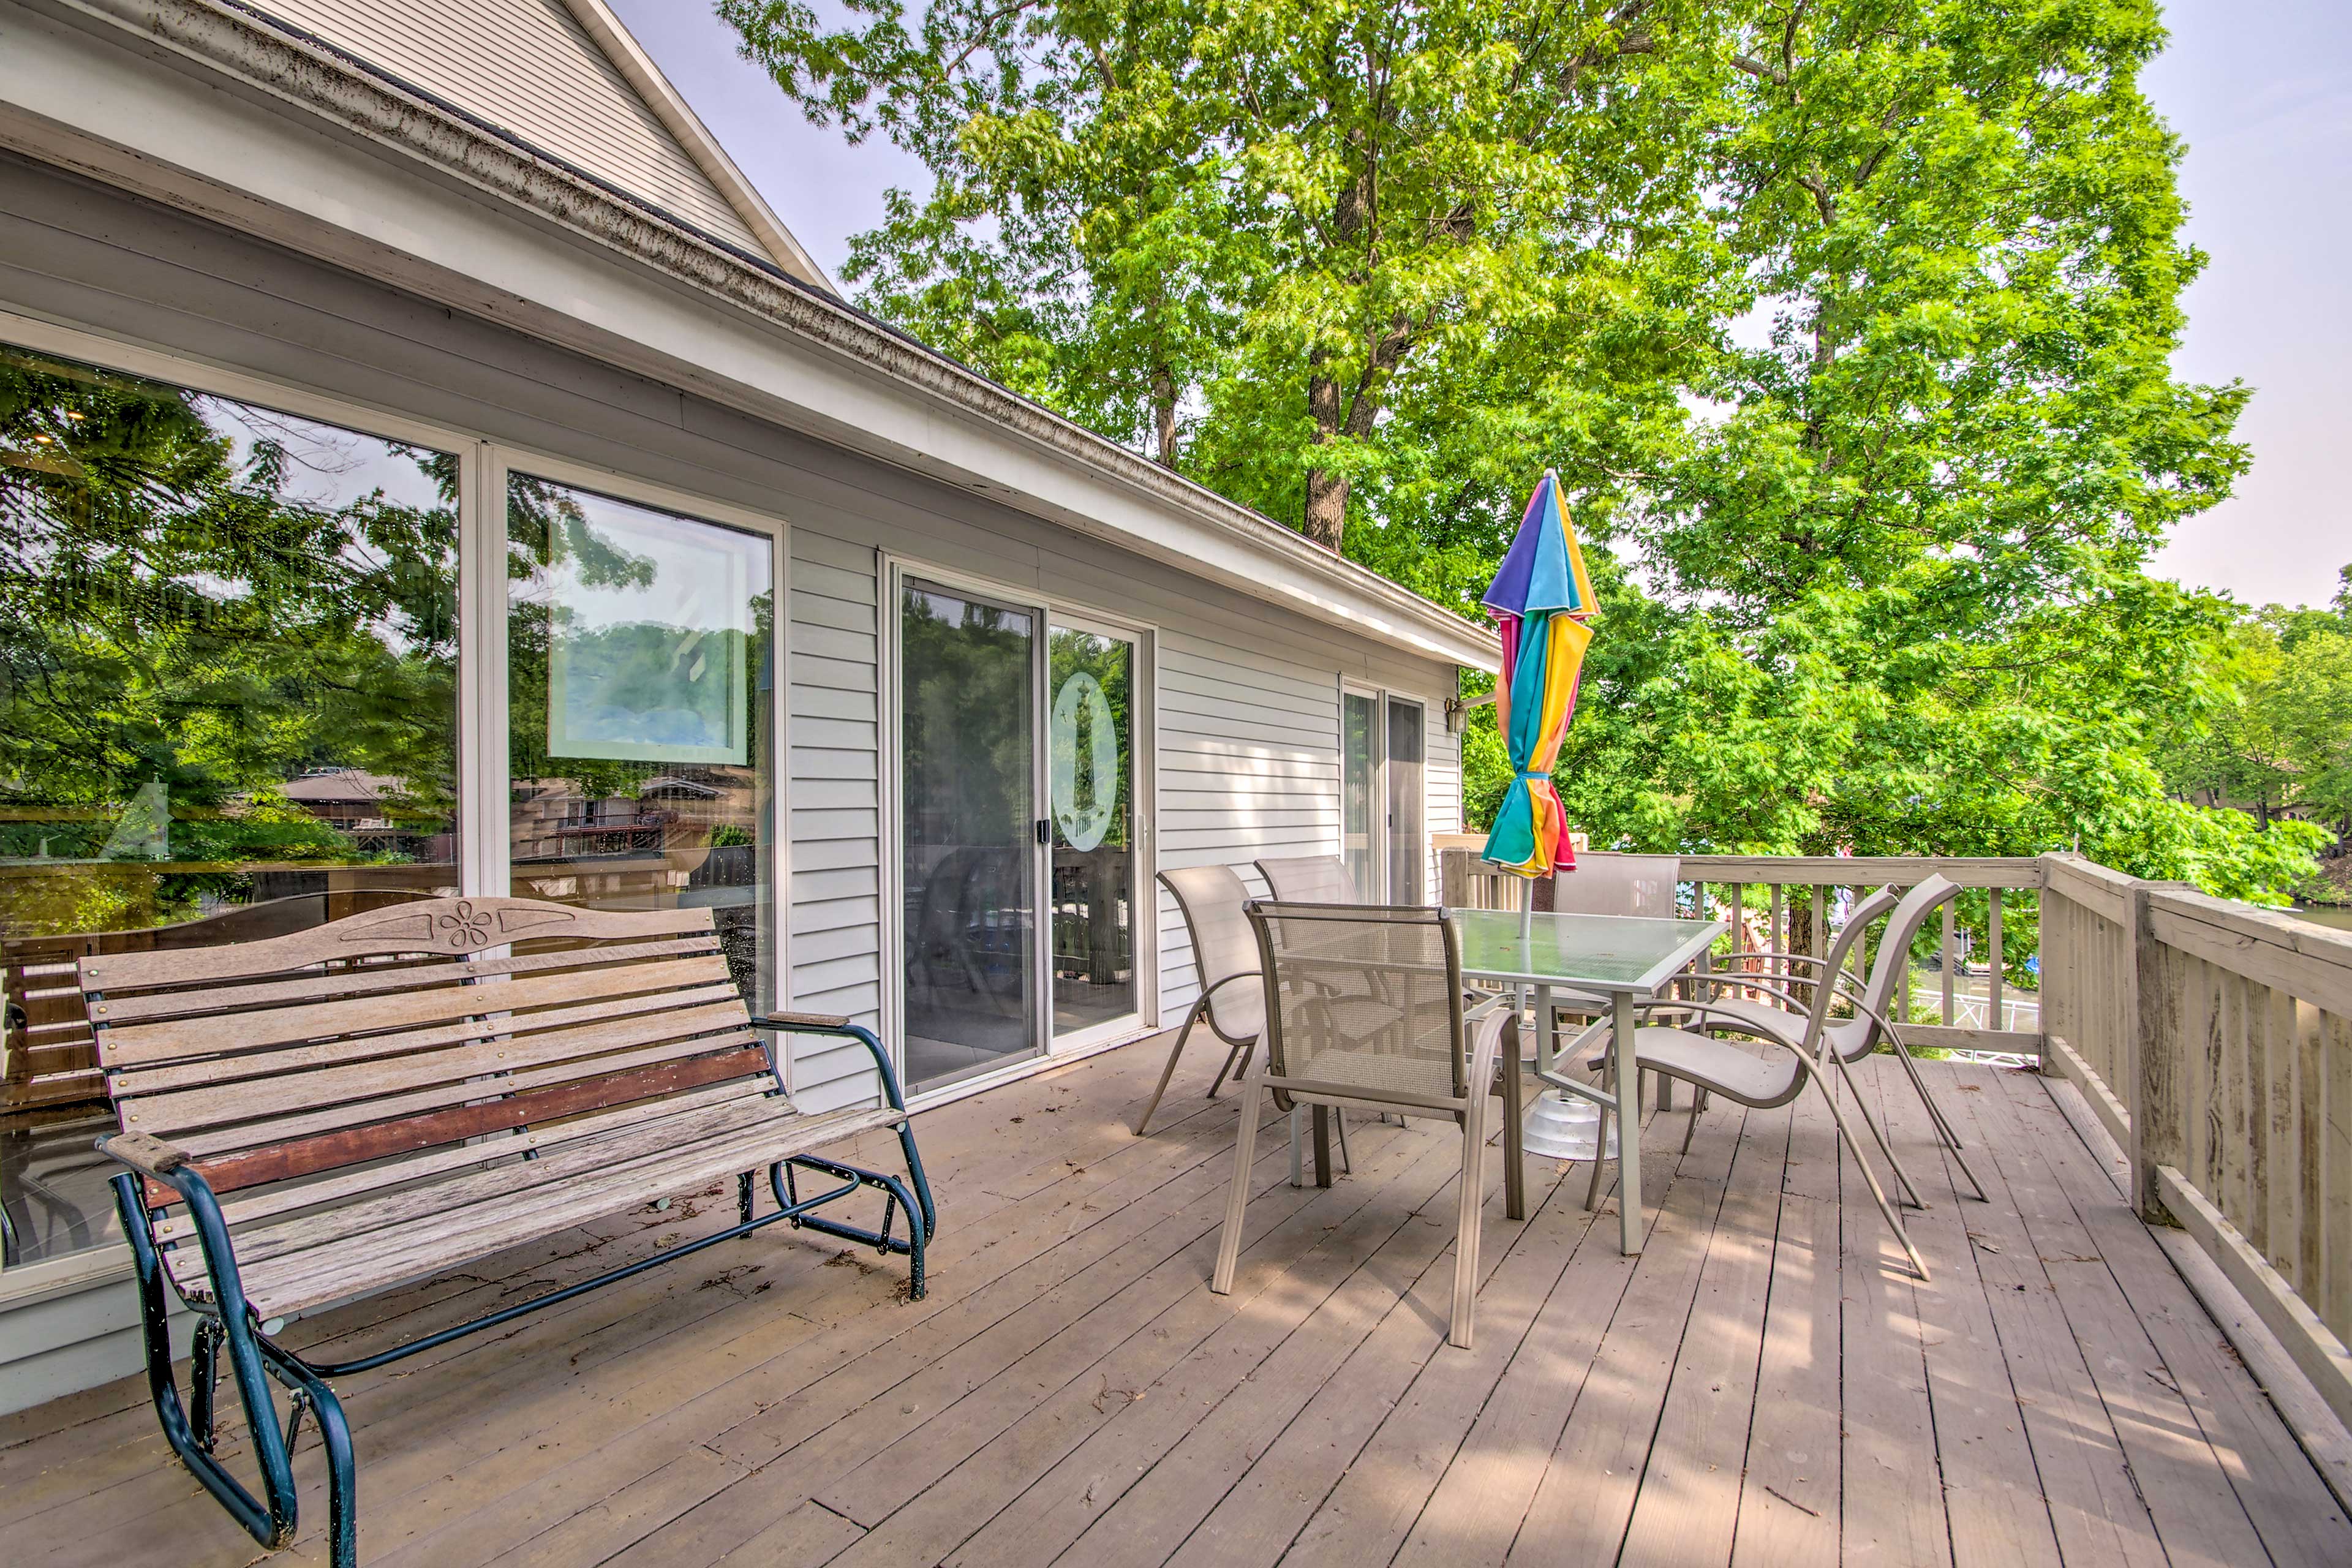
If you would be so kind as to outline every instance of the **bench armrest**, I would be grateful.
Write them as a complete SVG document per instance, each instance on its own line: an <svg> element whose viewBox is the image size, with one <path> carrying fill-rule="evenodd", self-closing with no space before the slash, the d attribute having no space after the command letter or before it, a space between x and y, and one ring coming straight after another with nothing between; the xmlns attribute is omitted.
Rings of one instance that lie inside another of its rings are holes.
<svg viewBox="0 0 2352 1568"><path fill-rule="evenodd" d="M168 1278L173 1290L189 1301L177 1279L162 1268L139 1175L173 1191L186 1206L214 1291L212 1310L241 1321L247 1311L236 1257L216 1195L190 1154L152 1136L139 1133L111 1133L94 1140L97 1150L139 1174L121 1173L111 1179L121 1218L142 1278L151 1278L158 1288Z"/></svg>
<svg viewBox="0 0 2352 1568"><path fill-rule="evenodd" d="M94 1144L99 1152L152 1178L176 1186L173 1174L192 1165L192 1156L161 1140L143 1133L120 1132L99 1136Z"/></svg>
<svg viewBox="0 0 2352 1568"><path fill-rule="evenodd" d="M750 1020L753 1028L792 1033L833 1035L856 1040L864 1045L871 1054L883 1082L887 1103L895 1110L905 1110L905 1101L897 1072L879 1039L870 1032L845 1016L789 1012L754 1016Z"/></svg>
<svg viewBox="0 0 2352 1568"><path fill-rule="evenodd" d="M849 1030L851 1021L847 1016L799 1012L783 1012L752 1018L753 1026L793 1032L836 1033Z"/></svg>

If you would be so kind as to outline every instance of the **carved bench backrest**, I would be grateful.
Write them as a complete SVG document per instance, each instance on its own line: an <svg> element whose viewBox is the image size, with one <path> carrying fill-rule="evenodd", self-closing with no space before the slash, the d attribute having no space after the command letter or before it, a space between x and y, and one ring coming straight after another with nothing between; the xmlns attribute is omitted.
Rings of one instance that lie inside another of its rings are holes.
<svg viewBox="0 0 2352 1568"><path fill-rule="evenodd" d="M375 910L289 934L226 947L83 956L77 966L109 1092L123 1131L158 1137L189 1153L217 1193L289 1184L289 1192L364 1191L516 1155L532 1144L531 1128L588 1117L618 1126L695 1104L779 1090L772 1063L730 978L708 908L605 912L529 900L432 899ZM316 1187L327 1173L392 1163Z"/></svg>

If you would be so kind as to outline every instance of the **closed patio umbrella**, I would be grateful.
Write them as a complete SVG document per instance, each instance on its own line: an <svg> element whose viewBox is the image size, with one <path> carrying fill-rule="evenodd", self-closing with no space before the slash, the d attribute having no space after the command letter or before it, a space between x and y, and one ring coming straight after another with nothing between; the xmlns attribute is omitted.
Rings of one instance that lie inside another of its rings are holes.
<svg viewBox="0 0 2352 1568"><path fill-rule="evenodd" d="M1517 876L1538 879L1575 862L1565 835L1564 814L1550 775L1572 714L1597 600L1568 519L1556 473L1548 470L1531 496L1513 543L1482 602L1498 621L1502 668L1496 689L1497 716L1514 775L1495 818L1482 858Z"/></svg>
<svg viewBox="0 0 2352 1568"><path fill-rule="evenodd" d="M1498 623L1502 658L1496 690L1497 717L1514 775L1494 820L1483 858L1531 881L1575 865L1559 800L1550 774L1570 721L1597 602L1567 514L1556 473L1548 469L1531 496L1513 543L1483 600ZM1536 1097L1528 1107L1521 1147L1559 1159L1585 1159L1616 1152L1613 1138L1604 1147L1599 1108L1554 1089ZM1535 898L1532 885L1522 900L1521 941L1531 940Z"/></svg>

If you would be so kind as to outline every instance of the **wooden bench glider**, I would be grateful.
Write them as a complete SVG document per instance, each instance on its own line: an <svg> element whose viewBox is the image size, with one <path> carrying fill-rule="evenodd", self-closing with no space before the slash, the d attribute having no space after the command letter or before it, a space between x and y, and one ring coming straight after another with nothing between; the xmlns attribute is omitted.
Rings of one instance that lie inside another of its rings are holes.
<svg viewBox="0 0 2352 1568"><path fill-rule="evenodd" d="M782 1221L909 1257L909 1296L919 1299L935 1214L895 1072L875 1036L840 1017L792 1014L753 1019L730 979L709 909L605 912L519 900L478 898L403 902L288 935L228 947L84 956L77 971L120 1130L98 1147L131 1170L112 1180L141 1291L150 1389L167 1441L209 1491L265 1547L288 1544L298 1523L290 1457L305 1413L319 1423L329 1462L331 1559L356 1563L355 1474L350 1431L330 1380L383 1365ZM737 1184L738 1224L541 1297L348 1363L314 1364L274 1342L285 1321L347 1300L446 1272L503 1249L731 1175ZM788 1099L760 1030L840 1035L864 1043L881 1074L885 1104L804 1115ZM215 1387L224 1357L252 1431L263 1484L259 1500L213 1456ZM907 1166L903 1179L820 1156L821 1147L885 1128L896 1131ZM172 1362L167 1289L197 1314L185 1408ZM884 1195L880 1226L870 1231L814 1212L869 1187ZM755 1173L764 1166L776 1207L755 1215ZM823 1192L802 1196L795 1173L822 1177ZM270 1380L290 1395L281 1427Z"/></svg>

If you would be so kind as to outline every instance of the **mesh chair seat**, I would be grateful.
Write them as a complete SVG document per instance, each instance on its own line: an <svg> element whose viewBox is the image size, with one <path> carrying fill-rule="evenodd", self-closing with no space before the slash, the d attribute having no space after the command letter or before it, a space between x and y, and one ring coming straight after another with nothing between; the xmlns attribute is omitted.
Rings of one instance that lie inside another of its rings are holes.
<svg viewBox="0 0 2352 1568"><path fill-rule="evenodd" d="M1454 1097L1454 1091L1451 1064L1421 1057L1342 1047L1316 1054L1312 1077L1318 1083L1342 1085L1365 1091L1365 1098L1377 1100L1388 1095L1444 1099Z"/></svg>
<svg viewBox="0 0 2352 1568"><path fill-rule="evenodd" d="M1734 998L1708 999L1706 1014L1711 1023L1719 1020L1733 1021L1764 1037L1801 1044L1808 1021L1805 1015L1758 1001ZM1872 1020L1859 1016L1827 1020L1822 1036L1828 1047L1843 1060L1855 1060L1874 1044Z"/></svg>
<svg viewBox="0 0 2352 1568"><path fill-rule="evenodd" d="M1635 1058L1639 1067L1700 1084L1739 1103L1756 1107L1774 1107L1794 1099L1800 1089L1801 1064L1794 1056L1780 1051L1768 1059L1733 1044L1672 1028L1650 1027L1634 1031Z"/></svg>
<svg viewBox="0 0 2352 1568"><path fill-rule="evenodd" d="M1706 1026L1711 1029L1731 1028L1790 1046L1801 1046L1808 1024L1807 1015L1745 998L1710 998L1706 1000ZM1863 1016L1827 1020L1822 1033L1828 1048L1843 1060L1852 1062L1867 1054L1874 1043L1872 1022ZM1599 1068L1606 1058L1596 1054L1587 1065Z"/></svg>

